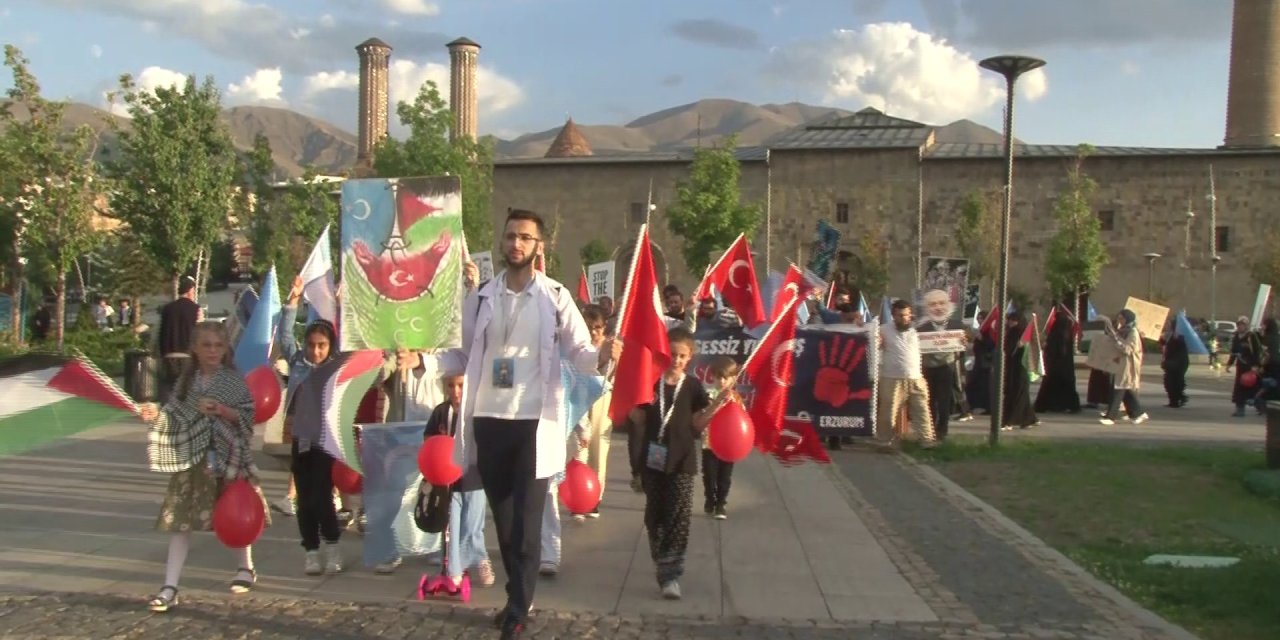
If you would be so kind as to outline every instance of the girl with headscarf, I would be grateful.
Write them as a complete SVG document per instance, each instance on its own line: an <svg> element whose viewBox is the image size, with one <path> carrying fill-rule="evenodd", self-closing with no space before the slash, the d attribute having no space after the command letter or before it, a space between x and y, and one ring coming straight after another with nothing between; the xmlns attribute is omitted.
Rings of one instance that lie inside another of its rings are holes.
<svg viewBox="0 0 1280 640"><path fill-rule="evenodd" d="M1024 429L1037 425L1039 421L1032 407L1030 391L1030 376L1024 360L1028 345L1023 343L1021 338L1025 330L1025 321L1021 314L1015 311L1006 315L1005 346L1005 369L1003 419L1002 429L1009 430L1015 426Z"/></svg>
<svg viewBox="0 0 1280 640"><path fill-rule="evenodd" d="M1074 339L1076 321L1064 305L1058 304L1051 315L1053 321L1047 333L1043 354L1045 374L1036 397L1034 408L1036 412L1062 412L1075 413L1080 411L1079 395L1076 389Z"/></svg>
<svg viewBox="0 0 1280 640"><path fill-rule="evenodd" d="M291 474L296 493L296 517L304 550L304 571L307 575L336 574L343 570L341 553L338 545L341 532L333 497L334 487L332 477L334 458L321 448L320 443L291 435ZM301 346L294 337L293 330L303 289L301 277L294 279L287 304L282 309L277 338L289 367L288 387L285 398L286 418L290 434L298 405L302 403L319 403L322 399L301 392L303 383L316 368L328 361L337 348L337 338L334 324L319 318L307 326ZM322 538L324 543L323 559L320 551ZM314 429L300 430L311 434Z"/></svg>
<svg viewBox="0 0 1280 640"><path fill-rule="evenodd" d="M233 366L227 331L222 323L211 321L196 324L192 332L190 353L168 401L162 408L150 402L139 406L139 417L149 426L147 452L150 471L172 474L155 528L171 533L164 585L147 603L152 612L165 612L177 604L179 579L189 551L191 531L211 531L215 503L229 482L243 479L258 487L259 480L250 445L256 407L243 377ZM251 546L231 550L239 567L230 583L231 593L248 593L256 581Z"/></svg>
<svg viewBox="0 0 1280 640"><path fill-rule="evenodd" d="M1113 425L1118 417L1119 410L1122 402L1127 414L1135 425L1145 422L1149 417L1142 409L1136 393L1139 388L1143 353L1141 337L1135 325L1136 316L1132 310L1124 309L1118 314L1115 332L1107 335L1114 341L1118 350L1117 361L1121 366L1114 377L1112 398L1107 412L1100 421L1102 425Z"/></svg>

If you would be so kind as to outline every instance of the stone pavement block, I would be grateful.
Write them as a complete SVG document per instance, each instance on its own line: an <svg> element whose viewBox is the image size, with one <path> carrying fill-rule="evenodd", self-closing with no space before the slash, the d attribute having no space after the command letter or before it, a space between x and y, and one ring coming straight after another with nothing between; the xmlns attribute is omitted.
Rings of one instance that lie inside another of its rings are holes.
<svg viewBox="0 0 1280 640"><path fill-rule="evenodd" d="M937 616L924 601L912 594L907 595L887 594L827 594L826 601L832 617L838 620L907 622L933 622L938 620Z"/></svg>

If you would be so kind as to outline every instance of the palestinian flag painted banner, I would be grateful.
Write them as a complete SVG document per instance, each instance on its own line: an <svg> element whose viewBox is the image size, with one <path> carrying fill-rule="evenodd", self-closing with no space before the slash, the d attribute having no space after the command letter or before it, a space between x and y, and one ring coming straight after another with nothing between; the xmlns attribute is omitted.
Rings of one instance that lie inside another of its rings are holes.
<svg viewBox="0 0 1280 640"><path fill-rule="evenodd" d="M384 359L381 350L362 350L339 353L310 373L297 391L292 401L296 406L293 424L293 437L319 447L357 472L362 473L353 427L358 409L367 392L377 381Z"/></svg>
<svg viewBox="0 0 1280 640"><path fill-rule="evenodd" d="M137 410L133 401L107 376L91 362L80 357L51 354L27 354L0 361L0 413L0 455L20 453L36 446L95 427L120 420Z"/></svg>

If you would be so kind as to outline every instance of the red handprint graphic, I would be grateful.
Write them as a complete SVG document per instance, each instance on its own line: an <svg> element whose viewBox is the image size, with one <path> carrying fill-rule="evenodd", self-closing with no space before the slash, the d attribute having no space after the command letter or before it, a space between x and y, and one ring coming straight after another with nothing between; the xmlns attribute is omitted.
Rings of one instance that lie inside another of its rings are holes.
<svg viewBox="0 0 1280 640"><path fill-rule="evenodd" d="M868 388L852 392L849 387L850 374L866 355L866 346L854 338L837 335L830 340L819 344L819 369L815 378L814 391L814 399L836 408L842 407L850 400L869 400L871 392Z"/></svg>

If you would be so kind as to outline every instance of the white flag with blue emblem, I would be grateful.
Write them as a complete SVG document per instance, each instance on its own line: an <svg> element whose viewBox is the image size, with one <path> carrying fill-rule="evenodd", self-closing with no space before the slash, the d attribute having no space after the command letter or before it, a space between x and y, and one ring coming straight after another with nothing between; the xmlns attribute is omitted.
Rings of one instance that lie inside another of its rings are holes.
<svg viewBox="0 0 1280 640"><path fill-rule="evenodd" d="M566 439L570 435L574 427L578 425L593 405L604 393L604 378L601 376L579 372L569 361L561 361L562 384L564 394L559 416L566 430Z"/></svg>

